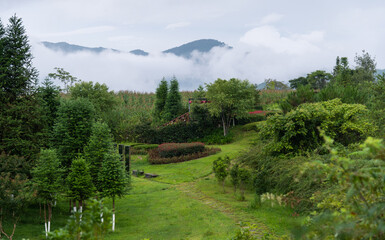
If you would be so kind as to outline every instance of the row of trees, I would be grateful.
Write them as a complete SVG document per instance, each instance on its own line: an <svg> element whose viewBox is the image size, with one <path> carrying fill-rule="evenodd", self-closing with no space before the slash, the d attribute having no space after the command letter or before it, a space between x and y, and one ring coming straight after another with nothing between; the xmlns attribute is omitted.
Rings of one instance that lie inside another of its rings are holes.
<svg viewBox="0 0 385 240"><path fill-rule="evenodd" d="M301 77L289 80L290 86L293 89L297 89L302 86L310 85L312 89L317 89L319 90L325 88L329 83L333 85L336 84L344 86L355 84L361 84L367 82L373 82L375 79L376 68L376 64L375 59L371 57L369 53L363 50L361 55L356 54L354 61L356 65L353 69L349 67L349 62L347 57L337 57L335 66L332 73L328 73L322 70L317 70L306 75L306 77Z"/></svg>
<svg viewBox="0 0 385 240"><path fill-rule="evenodd" d="M177 78L173 77L170 82L170 87L168 86L168 82L163 78L160 83L156 91L156 97L153 114L155 122L165 122L169 121L183 113L184 110L182 106L182 99L179 90L179 84Z"/></svg>
<svg viewBox="0 0 385 240"><path fill-rule="evenodd" d="M207 98L209 104L204 104L204 107L199 107L192 102L192 112L193 118L204 121L208 119L203 116L210 114L212 117L220 119L221 123L222 123L224 136L228 134L231 122L235 117L240 118L247 116L249 110L254 110L259 93L256 89L254 85L249 83L249 81L232 78L231 80L217 79L214 83L206 84L206 90L201 87L199 88L195 95L196 98ZM154 118L158 121L165 120L169 121L180 114L182 107L180 94L178 88L178 83L176 79L171 80L170 89L168 92L167 81L163 79L160 83L156 91L156 99L154 107ZM201 124L205 124L203 121Z"/></svg>

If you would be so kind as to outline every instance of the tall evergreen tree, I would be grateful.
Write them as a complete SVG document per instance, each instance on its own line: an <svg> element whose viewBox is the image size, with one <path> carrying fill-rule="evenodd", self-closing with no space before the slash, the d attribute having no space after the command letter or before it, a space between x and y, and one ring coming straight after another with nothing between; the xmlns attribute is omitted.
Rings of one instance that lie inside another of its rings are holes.
<svg viewBox="0 0 385 240"><path fill-rule="evenodd" d="M97 190L101 191L100 185L98 179L98 174L101 170L103 161L105 155L111 151L113 147L113 143L112 136L108 127L107 124L98 121L93 124L92 131L89 142L85 148L84 153L84 157L89 165L93 183Z"/></svg>
<svg viewBox="0 0 385 240"><path fill-rule="evenodd" d="M154 116L155 121L160 121L162 117L162 114L164 110L167 98L168 90L168 84L164 77L160 83L157 89L156 90L156 97L153 114Z"/></svg>
<svg viewBox="0 0 385 240"><path fill-rule="evenodd" d="M33 59L27 35L21 19L14 15L9 19L9 23L6 29L0 26L0 36L1 40L0 47L1 48L0 53L0 79L1 101L14 102L18 97L29 93L33 90L37 80L37 70L32 65L32 59Z"/></svg>
<svg viewBox="0 0 385 240"><path fill-rule="evenodd" d="M63 100L58 110L58 114L57 121L54 127L53 140L54 147L57 149L59 158L61 159L62 165L68 171L71 165L72 160L76 158L79 154L83 153L84 148L88 143L91 134L95 111L92 105L88 99L79 98L75 100Z"/></svg>
<svg viewBox="0 0 385 240"><path fill-rule="evenodd" d="M43 138L41 137L42 127L41 110L35 94L35 86L37 79L37 71L32 65L32 60L31 47L28 42L28 38L26 34L20 18L13 16L9 19L9 23L5 29L3 25L0 21L0 127L0 152L4 151L10 154L18 155L31 159L40 149L41 142Z"/></svg>
<svg viewBox="0 0 385 240"><path fill-rule="evenodd" d="M165 105L164 112L164 119L169 121L181 114L182 108L181 95L179 91L179 85L178 81L174 76L173 78L170 82L170 89L168 93Z"/></svg>
<svg viewBox="0 0 385 240"><path fill-rule="evenodd" d="M350 70L348 59L347 57L340 57L342 58L337 57L336 64L333 71L333 77L334 75L333 83L336 83L340 85L345 86L351 83L351 77L353 72L351 68Z"/></svg>

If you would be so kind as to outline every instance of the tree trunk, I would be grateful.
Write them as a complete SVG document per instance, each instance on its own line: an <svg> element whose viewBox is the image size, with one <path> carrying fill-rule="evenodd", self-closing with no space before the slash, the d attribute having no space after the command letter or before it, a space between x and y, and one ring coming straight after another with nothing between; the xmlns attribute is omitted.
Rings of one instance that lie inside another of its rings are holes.
<svg viewBox="0 0 385 240"><path fill-rule="evenodd" d="M77 211L76 202L75 198L74 200L72 200L73 205L73 209L74 213Z"/></svg>
<svg viewBox="0 0 385 240"><path fill-rule="evenodd" d="M13 230L11 234L12 235L7 235L4 231L2 224L2 218L1 216L0 223L0 229L1 233L5 236L10 240L12 240L12 239L14 235L18 220L19 220L19 217L16 217L15 219L15 214L13 211L13 220L14 218Z"/></svg>
<svg viewBox="0 0 385 240"><path fill-rule="evenodd" d="M116 230L115 229L115 198L113 198L113 209L112 224L112 231Z"/></svg>
<svg viewBox="0 0 385 240"><path fill-rule="evenodd" d="M103 217L103 203L101 200L101 206L100 204L101 211L100 215L101 221L102 224L104 220Z"/></svg>
<svg viewBox="0 0 385 240"><path fill-rule="evenodd" d="M48 232L50 232L51 221L52 215L52 206L49 202L48 205Z"/></svg>
<svg viewBox="0 0 385 240"><path fill-rule="evenodd" d="M222 181L223 193L226 193L225 188L225 180Z"/></svg>
<svg viewBox="0 0 385 240"><path fill-rule="evenodd" d="M83 203L83 201L81 200L79 200L79 206L80 218L80 222L82 218Z"/></svg>
<svg viewBox="0 0 385 240"><path fill-rule="evenodd" d="M48 236L48 228L47 223L46 208L46 203L44 203L44 221L45 231L46 239Z"/></svg>
<svg viewBox="0 0 385 240"><path fill-rule="evenodd" d="M224 116L222 116L222 119L223 131L225 137L227 134L226 126L226 122Z"/></svg>

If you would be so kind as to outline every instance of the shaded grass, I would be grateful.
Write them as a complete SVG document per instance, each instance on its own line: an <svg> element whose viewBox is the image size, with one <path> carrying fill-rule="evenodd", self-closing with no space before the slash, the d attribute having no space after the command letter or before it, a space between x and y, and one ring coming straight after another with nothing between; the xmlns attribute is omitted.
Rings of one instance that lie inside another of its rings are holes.
<svg viewBox="0 0 385 240"><path fill-rule="evenodd" d="M40 216L39 204L35 204L30 206L22 216L19 221L17 225L13 239L16 240L28 239L32 240L37 239L43 239L44 231L44 223L43 208L42 211L42 216ZM56 207L52 207L53 213L52 212L51 230L53 231L65 225L69 216L69 207L67 201L59 201ZM11 233L13 225L12 227L8 222L7 224L7 219L4 219L5 225L6 233ZM4 237L0 239L7 239L4 235Z"/></svg>

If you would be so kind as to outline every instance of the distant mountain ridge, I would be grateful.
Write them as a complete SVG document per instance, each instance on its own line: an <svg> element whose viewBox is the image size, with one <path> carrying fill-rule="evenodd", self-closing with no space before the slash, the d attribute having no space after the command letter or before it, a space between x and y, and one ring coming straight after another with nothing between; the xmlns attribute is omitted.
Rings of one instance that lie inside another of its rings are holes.
<svg viewBox="0 0 385 240"><path fill-rule="evenodd" d="M217 47L224 47L228 49L233 49L224 43L217 40L211 39L201 39L194 41L164 51L161 53L171 53L177 56L187 58L191 58L193 52L196 51L204 53L210 52L212 48ZM122 51L114 49L110 49L102 47L92 48L68 43L64 42L58 42L56 43L44 41L40 43L47 48L54 51L60 51L67 54L75 53L83 51L86 51L98 54L107 51L111 51L121 53ZM147 56L150 54L140 49L136 49L129 52L129 53L140 56Z"/></svg>
<svg viewBox="0 0 385 240"><path fill-rule="evenodd" d="M42 42L41 42L45 47L51 50L57 51L61 51L65 53L74 53L82 51L87 51L96 53L100 53L104 51L108 51L119 52L121 51L114 49L109 49L101 47L89 48L91 47L86 47L78 45L71 44L64 42L53 43L51 42L44 41Z"/></svg>
<svg viewBox="0 0 385 240"><path fill-rule="evenodd" d="M177 47L176 47L163 51L163 53L172 53L176 55L177 56L185 57L186 58L190 58L193 51L203 52L203 53L211 51L212 48L217 47L225 47L229 49L233 48L229 46L224 43L214 39L201 39L199 40L193 41L182 45Z"/></svg>
<svg viewBox="0 0 385 240"><path fill-rule="evenodd" d="M148 56L149 54L149 53L144 51L140 49L136 49L129 52L135 55L142 56Z"/></svg>

